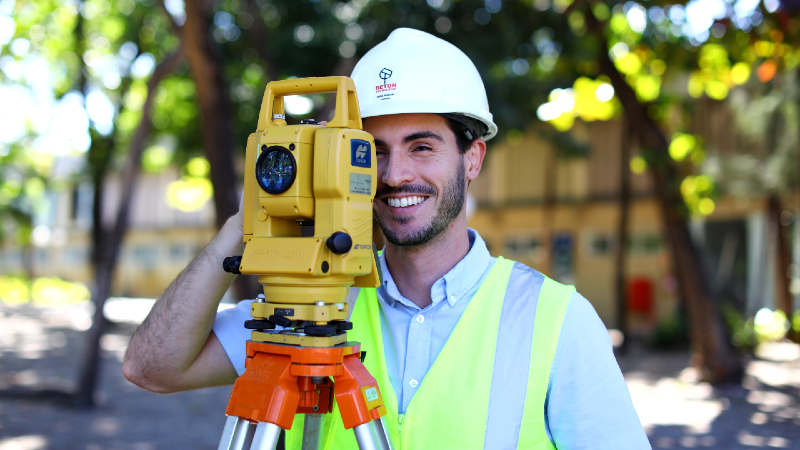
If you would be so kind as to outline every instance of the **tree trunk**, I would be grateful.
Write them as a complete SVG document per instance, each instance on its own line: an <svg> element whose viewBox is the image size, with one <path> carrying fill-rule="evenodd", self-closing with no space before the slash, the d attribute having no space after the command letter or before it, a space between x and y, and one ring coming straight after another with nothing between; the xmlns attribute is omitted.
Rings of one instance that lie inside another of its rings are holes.
<svg viewBox="0 0 800 450"><path fill-rule="evenodd" d="M687 213L679 188L680 180L668 152L668 140L655 122L647 114L645 106L641 104L632 88L624 79L608 55L608 44L603 33L603 27L588 6L585 10L589 32L597 38L600 44L598 58L600 72L609 77L641 146L654 153L650 165L650 173L654 182L656 196L662 213L666 233L679 282L681 295L686 304L690 320L690 332L695 365L700 369L702 379L714 383L740 381L743 369L741 361L735 353L718 311L707 270L691 238L687 223Z"/></svg>
<svg viewBox="0 0 800 450"><path fill-rule="evenodd" d="M107 326L103 311L104 305L111 293L114 274L122 244L129 225L130 208L141 166L141 157L152 126L151 117L154 96L157 88L161 81L175 70L181 60L182 52L180 48L158 65L147 83L147 95L142 111L142 117L131 139L129 152L125 167L123 168L122 195L113 228L107 229L102 222L102 211L106 172L95 173L95 192L93 212L92 251L92 260L95 277L95 286L92 297L95 308L92 324L88 332L87 341L80 367L75 403L76 407L87 408L94 405L93 394L95 392L98 379L100 356L100 342Z"/></svg>
<svg viewBox="0 0 800 450"><path fill-rule="evenodd" d="M626 264L627 258L627 245L629 237L629 213L631 200L630 173L630 160L632 137L632 129L627 119L624 124L623 141L621 146L620 165L621 174L620 191L620 211L617 236L616 273L616 293L617 327L623 337L621 345L617 350L621 355L627 352L629 339L627 323L628 319L627 290Z"/></svg>
<svg viewBox="0 0 800 450"><path fill-rule="evenodd" d="M211 39L211 27L213 15L212 1L189 1L185 3L186 20L181 29L181 38L196 86L201 119L201 132L206 155L211 167L210 173L213 186L217 228L221 228L227 219L238 211L239 200L237 193L237 179L234 169L234 152L236 147L233 130L233 110L228 91L222 72L223 68L221 50Z"/></svg>
<svg viewBox="0 0 800 450"><path fill-rule="evenodd" d="M279 78L278 64L269 49L269 45L272 38L272 35L261 18L260 8L257 1L249 0L247 3L247 11L256 19L248 30L248 35L258 53L258 57L266 64L267 81L277 81Z"/></svg>
<svg viewBox="0 0 800 450"><path fill-rule="evenodd" d="M79 408L89 408L94 406L94 394L98 380L100 356L100 341L107 327L107 322L103 314L103 308L110 292L113 273L113 268L106 266L94 265L95 277L95 286L92 296L95 309L91 326L87 333L85 346L83 353L78 380L78 388L74 398L75 406ZM97 250L105 250L102 245L93 247Z"/></svg>
<svg viewBox="0 0 800 450"><path fill-rule="evenodd" d="M783 210L780 198L777 193L771 192L767 200L768 208L769 226L770 246L775 249L776 261L776 309L783 311L787 318L791 321L793 310L793 299L790 290L791 276L790 271L791 261L790 246L786 234L785 228L781 222L781 215Z"/></svg>
<svg viewBox="0 0 800 450"><path fill-rule="evenodd" d="M544 255L541 262L542 272L555 279L554 268L554 251L555 247L553 242L555 235L554 228L557 181L558 162L555 145L550 147L549 151L544 151L541 162L545 167L542 207L542 215L539 253ZM556 280L564 283L567 280Z"/></svg>
<svg viewBox="0 0 800 450"><path fill-rule="evenodd" d="M211 40L210 28L213 20L213 1L185 1L186 20L181 29L181 38L196 86L201 120L201 130L206 156L210 164L216 214L216 225L219 230L227 219L238 211L239 199L237 192L238 179L234 170L234 153L236 148L233 130L233 109L229 95L228 87L222 73L223 65L221 48ZM239 276L235 279L233 287L238 299L254 298L262 289L255 276ZM270 74L274 74L274 64L270 61L268 69Z"/></svg>

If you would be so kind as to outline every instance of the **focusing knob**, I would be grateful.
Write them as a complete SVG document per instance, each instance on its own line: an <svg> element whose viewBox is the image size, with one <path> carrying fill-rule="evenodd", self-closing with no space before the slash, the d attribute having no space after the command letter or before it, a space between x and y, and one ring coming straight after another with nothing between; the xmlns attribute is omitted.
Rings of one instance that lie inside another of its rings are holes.
<svg viewBox="0 0 800 450"><path fill-rule="evenodd" d="M271 323L267 321L257 320L248 320L244 322L244 326L246 329L257 330L259 331L267 329L275 329L275 324Z"/></svg>
<svg viewBox="0 0 800 450"><path fill-rule="evenodd" d="M330 325L325 325L321 326L317 325L312 325L306 326L303 330L306 335L311 336L323 337L326 336L332 336L337 334L337 327Z"/></svg>
<svg viewBox="0 0 800 450"><path fill-rule="evenodd" d="M232 256L224 258L223 263L223 268L225 272L237 274L241 273L239 269L242 261L242 256Z"/></svg>
<svg viewBox="0 0 800 450"><path fill-rule="evenodd" d="M352 239L347 233L336 231L327 239L326 244L331 251L336 254L342 254L346 253L350 251L352 247Z"/></svg>

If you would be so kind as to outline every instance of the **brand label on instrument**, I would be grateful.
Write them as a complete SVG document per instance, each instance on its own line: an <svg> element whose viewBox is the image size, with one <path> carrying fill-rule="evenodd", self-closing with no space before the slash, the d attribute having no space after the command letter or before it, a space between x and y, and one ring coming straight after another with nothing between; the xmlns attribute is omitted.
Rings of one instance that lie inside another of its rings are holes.
<svg viewBox="0 0 800 450"><path fill-rule="evenodd" d="M378 399L378 395L376 387L372 387L367 389L364 391L368 402L370 402Z"/></svg>
<svg viewBox="0 0 800 450"><path fill-rule="evenodd" d="M302 253L298 251L278 251L260 250L253 253L253 257L257 259L263 258L278 259L302 259Z"/></svg>
<svg viewBox="0 0 800 450"><path fill-rule="evenodd" d="M371 168L371 146L369 142L357 139L353 139L351 142L351 165L366 168Z"/></svg>
<svg viewBox="0 0 800 450"><path fill-rule="evenodd" d="M350 181L349 192L352 194L356 194L371 195L371 175L355 173L350 173Z"/></svg>

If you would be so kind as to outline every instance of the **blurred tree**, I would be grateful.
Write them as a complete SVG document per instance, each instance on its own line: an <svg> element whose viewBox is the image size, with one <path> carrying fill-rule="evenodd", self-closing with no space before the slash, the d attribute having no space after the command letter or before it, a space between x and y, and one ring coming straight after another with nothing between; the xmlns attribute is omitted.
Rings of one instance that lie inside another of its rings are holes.
<svg viewBox="0 0 800 450"><path fill-rule="evenodd" d="M78 3L79 13L76 17L74 29L75 54L83 56L76 66L77 90L88 99L92 89L98 89L103 81L100 74L87 67L87 54L92 51L100 53L118 51L130 42L137 47L137 61L150 49L148 74L138 74L132 65L128 73L122 75L117 87L119 96L114 106L117 118L126 106L124 100L134 88L140 88L141 103L137 104L139 116L135 126L125 134L114 126L105 135L95 128L90 128L91 141L87 154L87 165L93 186L92 239L91 259L94 271L94 285L92 295L95 311L92 325L88 332L88 342L80 368L76 404L81 407L92 407L99 366L100 340L106 330L106 320L103 314L103 308L112 291L112 282L124 237L128 228L131 203L141 165L141 158L152 127L151 119L154 97L162 80L176 70L181 58L182 52L176 41L159 42L153 39L148 46L147 35L140 32L155 27L154 34L164 27L165 19L153 15L143 7L136 7L128 14L112 12L114 6L103 0L96 2L86 1ZM122 179L122 186L118 209L111 225L104 220L106 187L115 159L121 159L118 153L125 146L128 151L124 164L118 168ZM102 19L94 21L90 5L100 8L111 8ZM117 29L109 28L108 22L115 22ZM97 44L99 35L106 39ZM155 66L156 58L163 60Z"/></svg>
<svg viewBox="0 0 800 450"><path fill-rule="evenodd" d="M6 77L9 65L18 64L28 70L46 70L37 78L11 80L10 86L30 89L31 97L42 97L66 110L51 123L46 123L31 132L31 137L17 138L4 158L13 157L11 187L22 172L29 177L24 182L25 190L5 188L4 193L18 194L3 202L4 211L12 210L26 225L31 223L32 211L14 206L24 204L25 198L37 198L45 188L57 189L52 181L43 182L52 171L55 157L85 154L84 168L72 173L79 184L85 177L93 187L91 249L94 283L91 294L95 307L94 320L89 330L74 400L76 405L86 407L93 405L92 395L96 386L99 358L99 342L106 328L103 307L112 290L112 280L129 222L130 207L143 151L150 138L151 116L155 95L161 81L177 69L182 54L177 40L156 40L147 33L157 34L160 18L148 8L131 0L87 0L75 3L49 2L11 2L13 13L11 55L3 56ZM122 187L117 210L110 224L104 211L107 181L114 172L120 174ZM29 165L25 173L26 161L38 161ZM19 232L26 233L26 226L21 226Z"/></svg>
<svg viewBox="0 0 800 450"><path fill-rule="evenodd" d="M592 10L587 7L586 12L587 29L601 43L598 54L599 71L609 78L631 124L630 129L645 149L651 153L649 164L662 214L682 297L686 304L690 319L692 343L703 378L712 382L737 381L741 375L741 363L733 353L733 349L715 305L715 301L706 268L689 232L685 204L680 191L679 174L669 158L669 145L667 139L657 123L647 113L646 107L636 90L637 83L631 86L609 55L612 49L605 35L604 25L597 18Z"/></svg>
<svg viewBox="0 0 800 450"><path fill-rule="evenodd" d="M711 176L733 196L746 196L759 195L767 198L770 246L776 250L776 308L782 310L787 317L791 317L795 309L791 288L791 245L785 229L795 220L785 209L782 199L792 192L795 196L795 218L800 209L800 100L800 85L797 70L777 71L767 82L756 80L731 93L729 104L736 124L735 132L738 141L742 142L744 148L737 148L724 158L714 158L710 168L706 172Z"/></svg>
<svg viewBox="0 0 800 450"><path fill-rule="evenodd" d="M721 193L709 175L695 175L703 170L707 152L698 138L685 132L691 123L684 119L696 109L697 102L691 99L704 96L721 102L732 89L749 81L752 67L762 83L770 81L779 69L796 71L798 52L782 40L784 35L795 34L800 25L778 1L765 2L763 11L757 3L691 0L685 4L646 7L636 2L619 3L553 2L553 8L563 8L573 35L583 35L597 43L597 55L590 60L565 50L564 57L571 58L577 79L567 95L558 89L551 93L549 102L539 109L540 117L562 130L568 129L576 117L591 120L579 106L607 97L600 87L594 92L579 87L580 74L599 75L609 81L636 138L643 146L643 157L634 161L640 171L648 166L654 181L681 291L690 318L692 345L704 378L713 382L737 380L741 373L741 364L731 349L729 337L721 322L716 291L688 230L687 219L690 214L708 215L714 210L714 197ZM788 248L784 242L778 254L783 269L779 270L779 298L788 299ZM780 217L780 209L774 197L770 202L774 218ZM797 116L791 118L791 128L797 129ZM668 139L664 130L673 130L673 139ZM768 132L770 127L761 127L760 133ZM795 144L790 153L797 158ZM792 309L785 299L782 307Z"/></svg>

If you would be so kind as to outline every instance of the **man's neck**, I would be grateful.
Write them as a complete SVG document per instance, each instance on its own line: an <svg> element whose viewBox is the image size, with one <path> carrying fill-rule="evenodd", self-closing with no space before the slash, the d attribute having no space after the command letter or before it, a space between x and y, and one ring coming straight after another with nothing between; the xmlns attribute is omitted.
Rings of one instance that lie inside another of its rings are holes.
<svg viewBox="0 0 800 450"><path fill-rule="evenodd" d="M423 246L417 247L399 247L387 242L386 247L386 262L392 277L400 293L419 307L424 308L432 303L431 290L434 283L445 275L465 257L470 250L469 237L465 219L454 221L448 229L438 238Z"/></svg>

